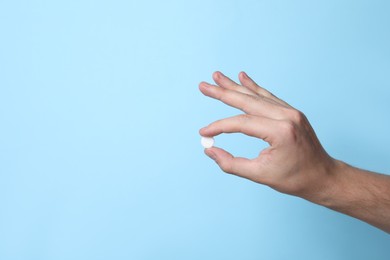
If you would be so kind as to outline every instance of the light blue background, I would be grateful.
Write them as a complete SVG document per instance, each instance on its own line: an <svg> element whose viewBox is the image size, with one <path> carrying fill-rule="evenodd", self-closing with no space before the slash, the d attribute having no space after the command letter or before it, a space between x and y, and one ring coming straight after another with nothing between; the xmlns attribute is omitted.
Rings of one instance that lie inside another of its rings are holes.
<svg viewBox="0 0 390 260"><path fill-rule="evenodd" d="M390 84L390 6L387 1L236 1L0 1L0 259L378 259L390 259L390 237L383 232L359 221L297 198L281 194L269 188L221 172L217 166L203 154L198 129L215 120L240 113L200 94L197 86L200 81L210 81L212 72L219 69L236 80L238 71L244 70L261 84L302 111L308 116L324 146L332 156L357 166L390 174L389 156L390 152ZM216 143L238 155L253 157L265 144L237 134L218 137Z"/></svg>

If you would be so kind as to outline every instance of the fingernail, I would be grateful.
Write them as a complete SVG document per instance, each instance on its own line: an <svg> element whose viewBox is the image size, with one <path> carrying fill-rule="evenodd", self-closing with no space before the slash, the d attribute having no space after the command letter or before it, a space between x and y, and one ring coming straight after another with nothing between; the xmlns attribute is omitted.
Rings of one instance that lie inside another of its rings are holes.
<svg viewBox="0 0 390 260"><path fill-rule="evenodd" d="M244 72L242 72L244 78L248 78L248 75Z"/></svg>
<svg viewBox="0 0 390 260"><path fill-rule="evenodd" d="M207 88L211 88L213 86L211 84L205 83L202 85L205 86Z"/></svg>

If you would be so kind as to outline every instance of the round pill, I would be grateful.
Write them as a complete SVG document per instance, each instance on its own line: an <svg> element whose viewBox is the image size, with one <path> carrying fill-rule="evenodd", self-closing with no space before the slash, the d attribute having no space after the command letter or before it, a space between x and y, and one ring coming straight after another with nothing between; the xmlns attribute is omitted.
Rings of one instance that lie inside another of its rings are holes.
<svg viewBox="0 0 390 260"><path fill-rule="evenodd" d="M214 138L210 137L203 137L202 135L201 139L201 143L204 148L211 148L214 144Z"/></svg>

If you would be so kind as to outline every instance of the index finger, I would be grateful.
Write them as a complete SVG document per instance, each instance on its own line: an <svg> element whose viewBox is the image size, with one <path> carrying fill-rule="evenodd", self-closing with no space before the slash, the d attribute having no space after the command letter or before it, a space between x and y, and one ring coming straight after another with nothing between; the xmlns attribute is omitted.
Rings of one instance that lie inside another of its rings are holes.
<svg viewBox="0 0 390 260"><path fill-rule="evenodd" d="M269 118L242 114L244 115L240 115L222 119L214 122L204 128L200 129L200 134L203 136L215 136L224 133L242 133L246 135L259 138L267 142L271 145L274 143L277 138L278 134L278 130L280 127L280 121L274 120Z"/></svg>
<svg viewBox="0 0 390 260"><path fill-rule="evenodd" d="M281 104L291 108L291 106L286 102L280 99L267 90L263 88L259 85L251 78L244 72L240 72L239 75L239 79L242 85L246 87L259 95L261 95L273 100Z"/></svg>

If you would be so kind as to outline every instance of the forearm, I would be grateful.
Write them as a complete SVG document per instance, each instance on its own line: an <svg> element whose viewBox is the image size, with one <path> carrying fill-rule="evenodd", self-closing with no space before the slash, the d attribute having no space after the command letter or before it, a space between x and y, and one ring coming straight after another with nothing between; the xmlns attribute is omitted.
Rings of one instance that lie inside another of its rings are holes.
<svg viewBox="0 0 390 260"><path fill-rule="evenodd" d="M329 174L329 181L325 192L322 192L320 196L310 196L306 198L311 201L324 206L359 219L390 233L390 176L371 172L359 169L346 164L337 160L333 172Z"/></svg>

